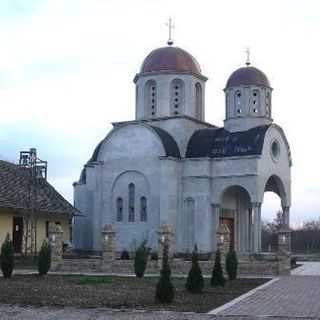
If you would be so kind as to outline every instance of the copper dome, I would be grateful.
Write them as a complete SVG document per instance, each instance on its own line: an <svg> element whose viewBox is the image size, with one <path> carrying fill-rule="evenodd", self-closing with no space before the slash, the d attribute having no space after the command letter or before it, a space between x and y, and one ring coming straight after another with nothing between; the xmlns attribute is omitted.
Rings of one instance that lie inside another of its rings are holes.
<svg viewBox="0 0 320 320"><path fill-rule="evenodd" d="M200 75L201 71L200 66L194 57L184 50L180 48L176 47L164 47L153 50L145 59L141 67L140 73L153 72L169 71L178 72L189 72Z"/></svg>
<svg viewBox="0 0 320 320"><path fill-rule="evenodd" d="M226 87L226 88L238 86L243 85L254 85L261 86L270 87L270 83L267 77L263 72L256 68L255 67L247 66L248 67L243 67L238 69L232 73L227 82Z"/></svg>

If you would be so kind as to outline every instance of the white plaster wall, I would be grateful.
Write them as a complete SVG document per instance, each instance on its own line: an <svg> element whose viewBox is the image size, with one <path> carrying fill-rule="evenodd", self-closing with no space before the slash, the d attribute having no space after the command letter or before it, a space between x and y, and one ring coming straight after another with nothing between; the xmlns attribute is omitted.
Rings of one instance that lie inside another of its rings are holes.
<svg viewBox="0 0 320 320"><path fill-rule="evenodd" d="M175 223L175 217L177 210L177 193L178 186L177 177L179 164L174 161L165 160L165 151L161 141L155 132L147 126L136 124L129 124L114 129L107 137L102 145L98 158L98 165L89 168L87 175L87 183L84 187L82 194L76 186L75 193L76 205L82 201L84 209L88 204L87 198L90 190L92 195L91 212L88 216L90 222L84 227L88 229L92 228L92 249L101 250L101 229L104 224L115 223L117 230L117 250L133 250L144 238L148 238L150 247L157 247L157 233L160 221L160 211L162 214L162 223L167 223L169 218L171 223ZM124 214L125 218L123 222L117 222L115 200L117 196L123 195L124 200L128 198L128 186L131 181L136 184L136 222L128 222L127 199L124 203ZM147 193L148 222L140 222L140 195Z"/></svg>

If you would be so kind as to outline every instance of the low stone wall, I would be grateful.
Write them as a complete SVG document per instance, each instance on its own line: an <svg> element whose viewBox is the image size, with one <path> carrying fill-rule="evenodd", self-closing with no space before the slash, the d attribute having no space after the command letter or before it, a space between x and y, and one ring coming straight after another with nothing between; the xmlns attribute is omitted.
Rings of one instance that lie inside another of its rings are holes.
<svg viewBox="0 0 320 320"><path fill-rule="evenodd" d="M96 273L103 272L115 274L134 274L134 260L117 260L107 263L103 263L103 258L97 258L85 259L63 259L60 264L56 264L52 271L69 272ZM284 263L277 258L273 260L262 260L262 261L251 259L239 261L238 270L238 274L241 276L273 276L281 274L290 274L288 273L284 273L282 269L289 270L282 267L283 263L286 267L291 261L285 261ZM185 261L181 259L171 259L170 264L172 274L181 275L187 275L191 267L191 261ZM150 260L147 264L146 274L159 274L161 267L158 262L159 261ZM201 261L199 262L203 275L211 275L214 263L214 261Z"/></svg>
<svg viewBox="0 0 320 320"><path fill-rule="evenodd" d="M102 260L101 258L79 259L74 258L70 259L71 258L66 258L61 261L61 263L56 265L55 268L51 268L51 271L72 272L101 272Z"/></svg>
<svg viewBox="0 0 320 320"><path fill-rule="evenodd" d="M114 225L105 225L102 230L102 255L83 259L78 256L73 256L63 257L62 231L60 227L50 222L49 229L49 237L52 250L52 261L51 270L54 271L91 273L100 272L118 274L134 274L134 260L117 260L116 245L115 247L116 231ZM278 231L278 245L279 249L277 254L252 254L240 256L238 265L239 275L273 276L276 275L290 275L290 229L282 229ZM174 245L172 227L169 225L162 225L159 230L158 234L159 238L159 251L158 253L159 261L149 260L147 266L146 274L159 274L161 266L162 253L165 247L169 248L170 263L172 274L181 275L187 275L191 267L191 261L186 261L180 258L173 258L173 252ZM229 250L228 233L228 229L223 224L217 233L220 244L220 250L222 254L222 264L225 260L225 254ZM203 275L211 275L214 263L213 259L208 261L199 261Z"/></svg>

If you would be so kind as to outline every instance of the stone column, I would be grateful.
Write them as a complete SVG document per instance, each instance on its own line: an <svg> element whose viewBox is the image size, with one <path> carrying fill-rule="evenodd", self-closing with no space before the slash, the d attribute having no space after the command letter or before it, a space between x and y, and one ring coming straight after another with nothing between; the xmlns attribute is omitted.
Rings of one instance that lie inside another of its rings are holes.
<svg viewBox="0 0 320 320"><path fill-rule="evenodd" d="M225 256L230 249L230 231L227 225L223 224L220 224L217 231L217 240L218 248L220 251L222 256Z"/></svg>
<svg viewBox="0 0 320 320"><path fill-rule="evenodd" d="M284 227L285 225L288 229L289 228L290 222L290 207L286 206L284 206L282 207L283 211L283 221Z"/></svg>
<svg viewBox="0 0 320 320"><path fill-rule="evenodd" d="M278 273L281 275L289 275L291 267L290 262L291 240L291 231L288 227L284 226L277 232L278 236Z"/></svg>
<svg viewBox="0 0 320 320"><path fill-rule="evenodd" d="M253 227L253 235L252 239L253 243L252 247L253 249L253 253L257 253L261 252L261 203L252 203Z"/></svg>
<svg viewBox="0 0 320 320"><path fill-rule="evenodd" d="M60 269L63 263L63 232L61 226L54 223L55 222L50 222L49 225L49 241L51 249L51 269L52 271L56 271Z"/></svg>
<svg viewBox="0 0 320 320"><path fill-rule="evenodd" d="M219 228L220 210L220 204L212 204L212 213L213 217L212 222L213 220L212 227L212 252L216 251L218 247L217 234L218 228Z"/></svg>
<svg viewBox="0 0 320 320"><path fill-rule="evenodd" d="M116 259L116 233L115 226L111 224L105 224L102 230L102 265L103 269L105 269L109 268L111 271L111 266L112 262Z"/></svg>
<svg viewBox="0 0 320 320"><path fill-rule="evenodd" d="M291 231L288 227L284 226L277 232L278 236L278 253L281 254L290 254L291 250Z"/></svg>
<svg viewBox="0 0 320 320"><path fill-rule="evenodd" d="M174 247L173 242L174 238L174 234L172 226L168 224L164 224L166 225L161 225L158 232L158 261L161 267L162 262L163 252L164 246L167 245L169 249L169 257L172 258L174 253Z"/></svg>

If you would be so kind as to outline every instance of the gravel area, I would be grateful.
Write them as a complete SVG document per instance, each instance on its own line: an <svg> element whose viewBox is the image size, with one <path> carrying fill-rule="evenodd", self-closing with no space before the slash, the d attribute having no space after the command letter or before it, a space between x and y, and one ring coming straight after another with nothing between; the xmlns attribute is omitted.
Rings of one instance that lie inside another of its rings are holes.
<svg viewBox="0 0 320 320"><path fill-rule="evenodd" d="M175 312L166 311L160 312L137 312L139 311L125 312L112 311L105 309L87 309L65 308L41 307L25 307L2 305L0 303L0 319L3 320L291 320L294 318L278 317L269 318L250 316L212 316L203 314ZM302 320L310 320L313 318L307 318L307 317Z"/></svg>
<svg viewBox="0 0 320 320"><path fill-rule="evenodd" d="M224 288L211 288L209 285L209 279L206 279L206 287L203 294L199 294L193 295L186 291L184 287L186 279L173 279L176 290L176 294L175 303L168 305L159 305L154 302L155 287L158 280L157 278L146 278L142 279L132 278L117 277L89 278L78 276L55 276L51 275L43 277L35 275L27 275L21 276L17 275L9 279L0 278L0 303L4 304L21 305L26 306L30 305L39 307L46 306L92 308L135 309L154 311L159 310L205 313L213 309L266 282L266 279L244 279L228 282Z"/></svg>

